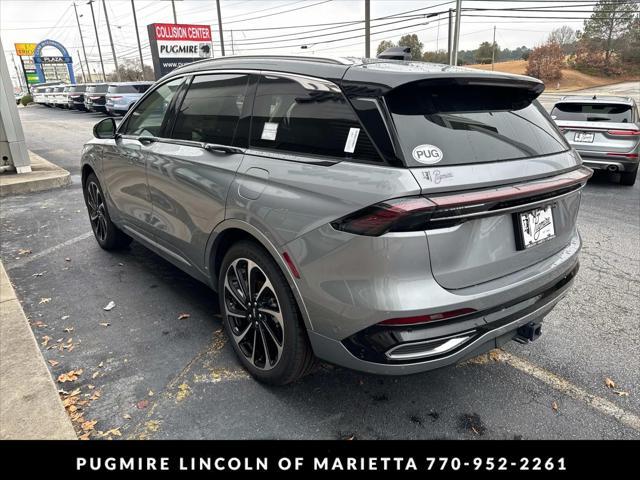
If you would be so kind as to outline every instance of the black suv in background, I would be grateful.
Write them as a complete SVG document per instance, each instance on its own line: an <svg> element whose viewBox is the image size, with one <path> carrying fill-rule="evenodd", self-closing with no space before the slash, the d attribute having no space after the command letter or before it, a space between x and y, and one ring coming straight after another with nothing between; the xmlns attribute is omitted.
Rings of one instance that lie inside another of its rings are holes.
<svg viewBox="0 0 640 480"><path fill-rule="evenodd" d="M89 85L86 90L84 97L84 106L88 111L97 112L106 112L105 102L106 104L106 94L108 90L108 84L104 83Z"/></svg>

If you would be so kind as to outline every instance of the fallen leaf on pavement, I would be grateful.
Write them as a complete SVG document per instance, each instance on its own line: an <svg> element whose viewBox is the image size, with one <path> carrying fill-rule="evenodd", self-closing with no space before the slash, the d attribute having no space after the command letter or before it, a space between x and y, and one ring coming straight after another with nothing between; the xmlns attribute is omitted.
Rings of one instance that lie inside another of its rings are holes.
<svg viewBox="0 0 640 480"><path fill-rule="evenodd" d="M46 304L50 302L51 300L51 298L41 298L41 301L40 299L39 304Z"/></svg>
<svg viewBox="0 0 640 480"><path fill-rule="evenodd" d="M45 272L39 272L41 273L36 273L32 274L32 277L39 277L43 276Z"/></svg>
<svg viewBox="0 0 640 480"><path fill-rule="evenodd" d="M93 430L97 422L97 420L93 420L91 421L85 421L85 422L81 424L81 427L85 432Z"/></svg>
<svg viewBox="0 0 640 480"><path fill-rule="evenodd" d="M557 412L559 409L559 407L556 401L553 401L552 406L552 410L553 408L554 412Z"/></svg>
<svg viewBox="0 0 640 480"><path fill-rule="evenodd" d="M109 303L103 308L105 311L109 311L113 309L116 305L114 301L109 301Z"/></svg>
<svg viewBox="0 0 640 480"><path fill-rule="evenodd" d="M32 253L32 250L30 249L26 249L22 248L18 250L18 255L28 255Z"/></svg>
<svg viewBox="0 0 640 480"><path fill-rule="evenodd" d="M102 360L98 365L99 368L102 368L104 364L104 363Z"/></svg>
<svg viewBox="0 0 640 480"><path fill-rule="evenodd" d="M36 321L32 324L37 328L43 328L49 326L43 322L39 320L37 321Z"/></svg>
<svg viewBox="0 0 640 480"><path fill-rule="evenodd" d="M121 432L120 432L119 428L114 428L102 433L102 436L118 436L118 437L122 436Z"/></svg>
<svg viewBox="0 0 640 480"><path fill-rule="evenodd" d="M141 400L136 403L136 407L139 409L144 409L148 407L149 401L145 399L146 400Z"/></svg>
<svg viewBox="0 0 640 480"><path fill-rule="evenodd" d="M80 375L84 372L81 368L76 370L72 370L66 373L60 374L58 377L58 382L62 383L70 381L75 381L78 377Z"/></svg>
<svg viewBox="0 0 640 480"><path fill-rule="evenodd" d="M69 318L71 317L69 315L65 315L61 317L61 321L62 319L63 321L68 319Z"/></svg>
<svg viewBox="0 0 640 480"><path fill-rule="evenodd" d="M94 401L101 397L101 392L98 390L96 390L93 394L92 396L91 394L90 400Z"/></svg>
<svg viewBox="0 0 640 480"><path fill-rule="evenodd" d="M149 396L153 396L154 394L155 393L151 390L149 390L148 394Z"/></svg>
<svg viewBox="0 0 640 480"><path fill-rule="evenodd" d="M63 331L68 333L73 332L74 328L75 327L65 327Z"/></svg>
<svg viewBox="0 0 640 480"><path fill-rule="evenodd" d="M606 387L612 389L616 387L616 386L615 382L611 379L607 377L606 377L604 382Z"/></svg>
<svg viewBox="0 0 640 480"><path fill-rule="evenodd" d="M110 323L106 322L99 323L100 326L106 327L110 326Z"/></svg>
<svg viewBox="0 0 640 480"><path fill-rule="evenodd" d="M55 360L48 360L48 363L53 367L57 366L58 364L59 366L59 362Z"/></svg>
<svg viewBox="0 0 640 480"><path fill-rule="evenodd" d="M43 336L42 339L41 345L45 347L46 347L51 339L51 337L49 336Z"/></svg>
<svg viewBox="0 0 640 480"><path fill-rule="evenodd" d="M178 317L179 320L187 319L190 318L190 314L188 313L181 313Z"/></svg>
<svg viewBox="0 0 640 480"><path fill-rule="evenodd" d="M127 414L125 414L124 413L123 418L128 420L132 418L131 415Z"/></svg>
<svg viewBox="0 0 640 480"><path fill-rule="evenodd" d="M92 378L93 379L97 378L100 373L101 372L97 371L93 373Z"/></svg>
<svg viewBox="0 0 640 480"><path fill-rule="evenodd" d="M70 262L71 260L71 258L67 257L66 256L65 261Z"/></svg>
<svg viewBox="0 0 640 480"><path fill-rule="evenodd" d="M91 431L90 431L78 436L79 441L80 440L88 440L90 439Z"/></svg>
<svg viewBox="0 0 640 480"><path fill-rule="evenodd" d="M612 391L617 395L622 397L626 397L629 396L629 393L625 391L615 390Z"/></svg>

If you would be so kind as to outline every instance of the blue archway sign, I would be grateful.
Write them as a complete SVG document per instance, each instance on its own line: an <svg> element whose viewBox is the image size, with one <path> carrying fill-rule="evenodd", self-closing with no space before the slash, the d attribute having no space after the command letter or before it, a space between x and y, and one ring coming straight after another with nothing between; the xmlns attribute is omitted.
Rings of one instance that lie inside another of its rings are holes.
<svg viewBox="0 0 640 480"><path fill-rule="evenodd" d="M44 83L46 81L43 68L42 69L43 59L41 52L44 47L51 46L57 49L62 55L62 62L66 64L68 70L70 82L75 84L75 79L72 59L65 47L60 43L54 40L46 39L38 43L34 51L34 62L36 70L40 83Z"/></svg>

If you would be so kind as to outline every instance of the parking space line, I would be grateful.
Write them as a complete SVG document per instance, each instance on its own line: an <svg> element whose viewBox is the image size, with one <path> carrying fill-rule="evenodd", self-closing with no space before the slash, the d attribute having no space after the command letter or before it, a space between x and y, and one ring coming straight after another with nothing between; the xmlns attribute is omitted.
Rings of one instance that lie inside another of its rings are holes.
<svg viewBox="0 0 640 480"><path fill-rule="evenodd" d="M518 370L531 376L557 390L579 401L588 405L602 414L613 417L623 424L635 430L640 432L640 417L621 408L608 400L590 393L565 379L526 360L501 350L497 350L497 359Z"/></svg>
<svg viewBox="0 0 640 480"><path fill-rule="evenodd" d="M64 242L41 251L30 255L24 258L21 262L14 264L5 266L5 270L11 270L28 264L38 259L48 255L56 251L65 247L76 243L92 236L94 232L90 231L70 239Z"/></svg>

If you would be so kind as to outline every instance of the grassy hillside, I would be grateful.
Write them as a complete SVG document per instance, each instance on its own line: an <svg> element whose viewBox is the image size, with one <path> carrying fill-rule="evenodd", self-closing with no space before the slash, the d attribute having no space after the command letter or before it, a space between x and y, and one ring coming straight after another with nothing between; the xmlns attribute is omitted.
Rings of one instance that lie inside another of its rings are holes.
<svg viewBox="0 0 640 480"><path fill-rule="evenodd" d="M551 82L546 85L546 90L550 92L555 91L566 91L577 90L611 84L638 79L638 77L602 77L585 74L572 69L562 69L562 79L558 82ZM495 71L525 75L527 63L524 59L514 61L500 62L495 64ZM491 70L491 65L480 64L468 65L468 67L476 68L486 70Z"/></svg>

